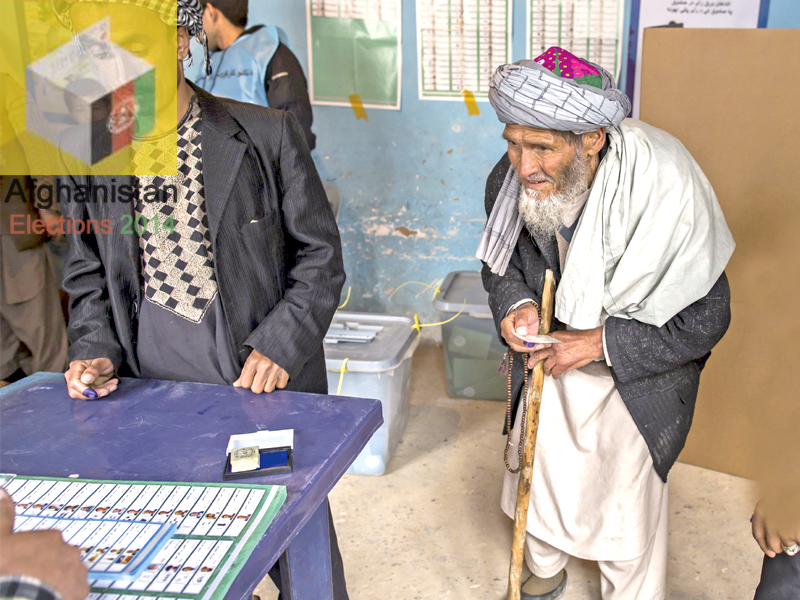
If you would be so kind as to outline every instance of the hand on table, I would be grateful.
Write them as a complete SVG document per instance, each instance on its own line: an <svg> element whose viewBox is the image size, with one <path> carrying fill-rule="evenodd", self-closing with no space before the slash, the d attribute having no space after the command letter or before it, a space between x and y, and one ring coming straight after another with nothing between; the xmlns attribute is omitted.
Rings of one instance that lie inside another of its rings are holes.
<svg viewBox="0 0 800 600"><path fill-rule="evenodd" d="M752 519L752 535L762 550L768 557L773 558L777 555L784 552L784 547L789 548L796 544L800 544L800 521L791 524L775 517L769 504L762 500L756 507Z"/></svg>
<svg viewBox="0 0 800 600"><path fill-rule="evenodd" d="M533 336L538 335L539 327L539 318L537 308L532 304L526 304L521 306L511 313L501 321L501 334L508 345L512 350L522 353L530 353L533 347L528 345L519 336Z"/></svg>
<svg viewBox="0 0 800 600"><path fill-rule="evenodd" d="M87 569L80 560L80 549L67 545L63 540L61 532L56 530L36 531L13 533L14 516L14 503L5 491L0 491L0 575L28 576L37 579L61 594L63 600L83 600L90 592L87 577Z"/></svg>
<svg viewBox="0 0 800 600"><path fill-rule="evenodd" d="M253 350L247 359L239 377L232 386L248 389L257 394L264 392L269 393L276 389L283 389L288 385L289 375L284 369L256 350Z"/></svg>
<svg viewBox="0 0 800 600"><path fill-rule="evenodd" d="M533 368L540 360L544 359L544 373L557 379L564 373L570 370L582 367L599 358L603 358L604 354L602 336L603 326L594 329L579 331L556 331L549 335L562 341L558 344L537 344L530 353L529 362L529 368Z"/></svg>
<svg viewBox="0 0 800 600"><path fill-rule="evenodd" d="M109 358L96 358L85 360L77 360L70 362L69 368L65 375L68 391L71 398L87 400L103 398L118 388L119 380L113 377L115 368ZM85 395L87 390L94 390L97 398L91 398Z"/></svg>

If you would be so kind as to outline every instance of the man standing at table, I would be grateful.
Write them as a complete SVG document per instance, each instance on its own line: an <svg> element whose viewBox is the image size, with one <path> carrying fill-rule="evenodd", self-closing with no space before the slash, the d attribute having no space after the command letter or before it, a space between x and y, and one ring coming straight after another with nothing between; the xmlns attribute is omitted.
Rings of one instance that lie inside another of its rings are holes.
<svg viewBox="0 0 800 600"><path fill-rule="evenodd" d="M109 221L114 225L111 233L71 233L64 286L71 299L69 338L70 367L65 376L71 397L81 399L103 398L118 388L117 375L233 385L259 393L282 389L326 394L327 380L322 341L338 303L345 276L337 227L297 121L290 113L216 98L188 83L182 74L192 35L205 43L199 0L177 0L159 0L117 0L104 4L89 0L63 0L61 19L77 32L110 15L118 37L161 52L177 34L177 138L149 139L139 153L134 139L134 161L166 161L177 152L178 175L118 177L70 175L71 186L135 186L133 202L64 202L72 221ZM334 599L347 600L342 561L331 522L331 547ZM149 225L131 234L120 227L126 217ZM158 202L147 201L146 186L159 188ZM280 575L274 570L271 575L280 587Z"/></svg>
<svg viewBox="0 0 800 600"><path fill-rule="evenodd" d="M247 28L249 0L200 0L204 10L204 27L208 40L213 71L211 75L201 75L196 82L198 86L219 97L228 98L292 112L302 127L309 149L315 149L315 136L312 132L313 117L306 77L298 60L289 48L288 36L283 30L275 26L257 25Z"/></svg>
<svg viewBox="0 0 800 600"><path fill-rule="evenodd" d="M565 591L567 558L574 556L599 562L603 600L662 600L665 596L668 502L666 478L684 444L690 427L701 371L713 346L723 337L730 320L730 291L723 271L735 247L710 183L680 141L639 121L625 120L631 105L604 69L553 47L539 58L499 67L490 89L490 100L505 128L508 151L489 176L486 189L487 226L477 256L484 261L483 278L500 335L516 354L512 372L511 399L520 404L525 370L544 359L545 379L531 488L525 555L533 576L521 586L523 600L556 599ZM562 343L534 345L523 338L539 333L538 311L546 269L553 270L557 283L554 337ZM517 497L517 475L506 473L501 507L513 519ZM516 422L507 448L510 468L515 468L522 410L516 410Z"/></svg>

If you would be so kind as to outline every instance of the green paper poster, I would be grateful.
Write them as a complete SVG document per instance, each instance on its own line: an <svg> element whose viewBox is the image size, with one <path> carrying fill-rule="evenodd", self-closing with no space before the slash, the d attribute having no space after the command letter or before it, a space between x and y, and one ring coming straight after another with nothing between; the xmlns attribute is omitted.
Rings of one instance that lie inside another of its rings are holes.
<svg viewBox="0 0 800 600"><path fill-rule="evenodd" d="M357 94L365 108L400 109L401 75L401 0L307 0L311 102L317 104L351 106L350 97Z"/></svg>

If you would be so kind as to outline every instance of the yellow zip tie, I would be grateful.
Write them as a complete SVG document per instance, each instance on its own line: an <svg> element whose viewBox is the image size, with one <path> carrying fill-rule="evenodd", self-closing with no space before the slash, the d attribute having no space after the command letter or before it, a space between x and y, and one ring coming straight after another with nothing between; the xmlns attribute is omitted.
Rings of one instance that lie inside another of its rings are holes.
<svg viewBox="0 0 800 600"><path fill-rule="evenodd" d="M338 397L341 393L344 375L346 371L346 365L350 358L345 358L342 365L340 369L340 376L336 394Z"/></svg>
<svg viewBox="0 0 800 600"><path fill-rule="evenodd" d="M345 300L344 303L339 306L338 306L337 310L340 309L344 308L348 303L350 298L351 292L352 287L350 286L349 285L347 295Z"/></svg>
<svg viewBox="0 0 800 600"><path fill-rule="evenodd" d="M445 321L439 322L438 323L422 324L420 322L417 314L414 315L415 324L411 327L416 330L419 336L421 336L421 327L427 327L438 326L450 323L463 313L465 306L466 300L463 301L462 307L456 315Z"/></svg>
<svg viewBox="0 0 800 600"><path fill-rule="evenodd" d="M440 279L436 282L432 284L427 284L423 282L417 281L409 281L405 282L399 286L389 295L388 300L389 300L402 288L407 285L411 284L420 285L424 286L423 292L429 289L435 288L434 298L437 293L442 293L438 286L444 281Z"/></svg>

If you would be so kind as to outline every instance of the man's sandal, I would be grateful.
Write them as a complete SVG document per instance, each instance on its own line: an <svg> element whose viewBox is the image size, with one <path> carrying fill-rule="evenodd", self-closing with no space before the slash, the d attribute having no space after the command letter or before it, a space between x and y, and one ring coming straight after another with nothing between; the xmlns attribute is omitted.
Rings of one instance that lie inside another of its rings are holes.
<svg viewBox="0 0 800 600"><path fill-rule="evenodd" d="M522 585L521 600L556 600L562 597L565 591L567 582L567 573L565 569L561 569L563 570L551 578L540 578L533 575Z"/></svg>

